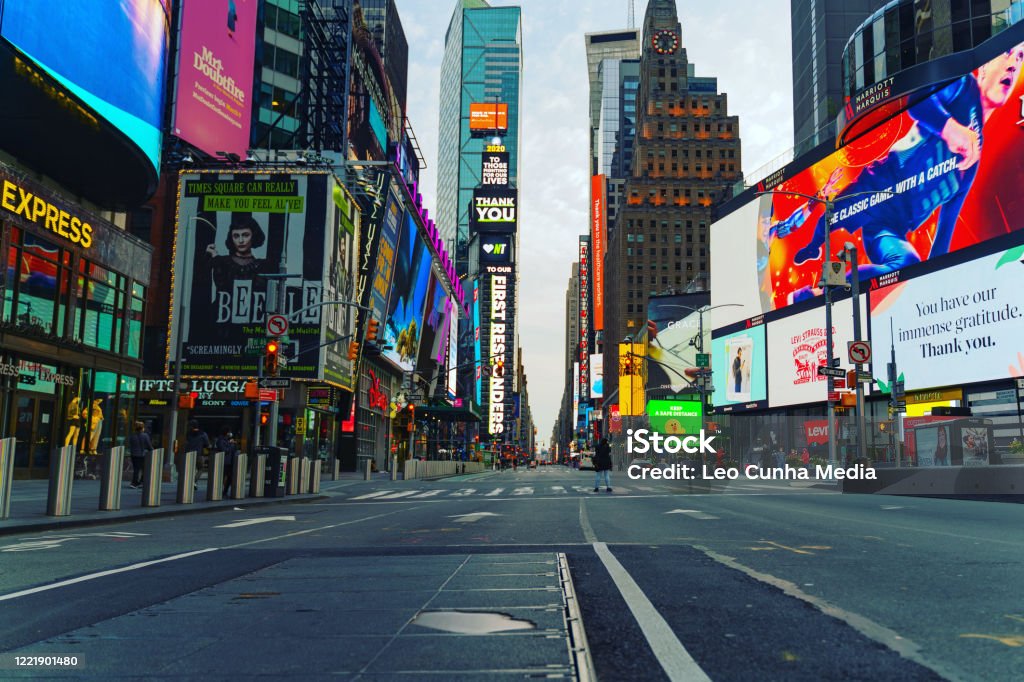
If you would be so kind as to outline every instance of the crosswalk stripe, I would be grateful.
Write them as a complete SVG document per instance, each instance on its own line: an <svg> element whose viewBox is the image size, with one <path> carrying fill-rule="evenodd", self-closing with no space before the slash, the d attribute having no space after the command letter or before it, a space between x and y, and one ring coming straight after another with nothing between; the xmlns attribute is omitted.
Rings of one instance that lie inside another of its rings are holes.
<svg viewBox="0 0 1024 682"><path fill-rule="evenodd" d="M385 495L390 491L379 491L351 498L353 500L357 500L373 498L380 496Z"/></svg>
<svg viewBox="0 0 1024 682"><path fill-rule="evenodd" d="M416 491L403 491L399 492L396 492L386 495L377 498L377 500L381 500L394 499L409 496L415 494Z"/></svg>
<svg viewBox="0 0 1024 682"><path fill-rule="evenodd" d="M567 492L563 486L551 486L552 490L554 493L565 494Z"/></svg>
<svg viewBox="0 0 1024 682"><path fill-rule="evenodd" d="M454 497L471 496L476 492L476 488L465 488L458 491L450 493L449 497Z"/></svg>
<svg viewBox="0 0 1024 682"><path fill-rule="evenodd" d="M531 495L534 493L534 489L531 487L521 487L515 489L511 494L514 496L527 495Z"/></svg>
<svg viewBox="0 0 1024 682"><path fill-rule="evenodd" d="M499 494L504 491L504 488L495 488L495 489L485 495L486 496L495 496Z"/></svg>
<svg viewBox="0 0 1024 682"><path fill-rule="evenodd" d="M422 498L436 496L443 492L442 490L432 490L424 492L412 496L412 498Z"/></svg>

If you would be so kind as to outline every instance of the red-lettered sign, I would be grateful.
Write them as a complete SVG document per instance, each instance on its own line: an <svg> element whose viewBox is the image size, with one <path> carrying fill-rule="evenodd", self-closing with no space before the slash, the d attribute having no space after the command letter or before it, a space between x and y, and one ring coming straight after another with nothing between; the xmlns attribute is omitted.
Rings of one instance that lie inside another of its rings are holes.
<svg viewBox="0 0 1024 682"><path fill-rule="evenodd" d="M827 444L829 436L829 428L827 420L814 420L804 422L806 440L808 444Z"/></svg>

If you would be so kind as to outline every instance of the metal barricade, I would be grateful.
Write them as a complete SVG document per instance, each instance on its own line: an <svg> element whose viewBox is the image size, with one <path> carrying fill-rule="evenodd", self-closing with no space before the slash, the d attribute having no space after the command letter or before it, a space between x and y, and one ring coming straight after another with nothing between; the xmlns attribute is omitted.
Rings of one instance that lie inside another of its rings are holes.
<svg viewBox="0 0 1024 682"><path fill-rule="evenodd" d="M187 451L183 456L180 463L181 467L178 473L176 496L176 500L178 504L192 504L195 500L198 452L196 451Z"/></svg>
<svg viewBox="0 0 1024 682"><path fill-rule="evenodd" d="M10 511L11 488L13 481L13 477L15 446L15 437L0 440L0 520L8 518Z"/></svg>
<svg viewBox="0 0 1024 682"><path fill-rule="evenodd" d="M230 499L238 500L243 499L246 495L246 474L248 467L248 456L244 453L236 453L231 472L231 484Z"/></svg>
<svg viewBox="0 0 1024 682"><path fill-rule="evenodd" d="M248 495L251 497L264 497L265 478L266 474L265 469L267 462L267 452L258 452L249 462L250 469Z"/></svg>
<svg viewBox="0 0 1024 682"><path fill-rule="evenodd" d="M288 458L287 489L287 495L298 495L301 470L301 458L296 456Z"/></svg>
<svg viewBox="0 0 1024 682"><path fill-rule="evenodd" d="M110 449L103 459L103 467L98 511L118 511L121 507L121 491L125 446L117 446Z"/></svg>
<svg viewBox="0 0 1024 682"><path fill-rule="evenodd" d="M47 506L47 516L69 516L71 512L71 495L76 453L74 445L72 444L58 449L51 459L49 477L49 484Z"/></svg>
<svg viewBox="0 0 1024 682"><path fill-rule="evenodd" d="M144 464L142 507L159 507L161 502L162 484L163 480L164 448L157 448L152 451ZM192 466L194 471L194 456Z"/></svg>
<svg viewBox="0 0 1024 682"><path fill-rule="evenodd" d="M209 463L207 472L208 478L206 501L219 501L223 499L224 469L224 451L213 452L209 458Z"/></svg>

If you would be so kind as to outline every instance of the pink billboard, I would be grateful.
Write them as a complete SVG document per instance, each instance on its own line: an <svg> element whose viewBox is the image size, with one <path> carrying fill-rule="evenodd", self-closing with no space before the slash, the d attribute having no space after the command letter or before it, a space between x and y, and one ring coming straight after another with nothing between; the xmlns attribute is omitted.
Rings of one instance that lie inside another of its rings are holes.
<svg viewBox="0 0 1024 682"><path fill-rule="evenodd" d="M183 2L182 9L174 126L175 135L211 155L223 152L235 153L244 158L249 147L255 43L258 0L206 0L202 2Z"/></svg>

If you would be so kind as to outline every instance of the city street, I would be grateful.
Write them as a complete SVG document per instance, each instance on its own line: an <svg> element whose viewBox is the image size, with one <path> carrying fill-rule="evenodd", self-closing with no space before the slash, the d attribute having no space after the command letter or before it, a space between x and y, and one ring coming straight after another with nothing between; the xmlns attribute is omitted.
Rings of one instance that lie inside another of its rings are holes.
<svg viewBox="0 0 1024 682"><path fill-rule="evenodd" d="M613 493L592 492L593 473L546 466L433 481L326 481L320 498L248 510L244 501L215 512L128 521L77 529L8 535L0 538L0 590L5 626L0 634L0 677L244 679L293 675L347 679L518 679L529 677L604 679L824 680L1017 679L1021 665L1024 617L1016 581L1024 554L1024 506L994 502L844 495L825 485L783 482L742 482L690 489L685 483L628 480L623 472L613 472ZM78 657L71 668L32 656Z"/></svg>

